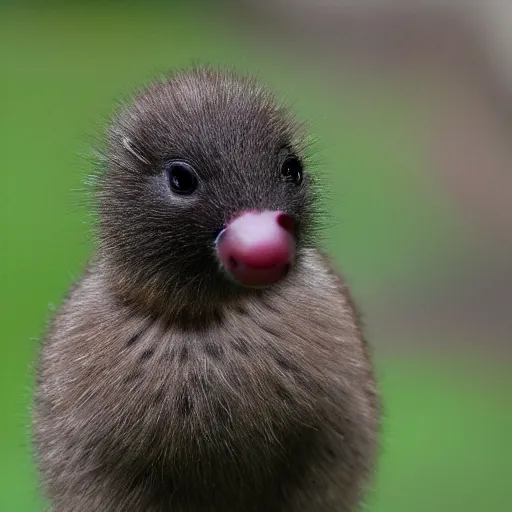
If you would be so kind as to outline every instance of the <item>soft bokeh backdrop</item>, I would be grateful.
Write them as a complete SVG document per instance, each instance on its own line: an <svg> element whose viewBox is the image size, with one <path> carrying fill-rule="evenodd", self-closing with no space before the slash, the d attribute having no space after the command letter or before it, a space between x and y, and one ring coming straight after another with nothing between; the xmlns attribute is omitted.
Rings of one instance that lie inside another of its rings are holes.
<svg viewBox="0 0 512 512"><path fill-rule="evenodd" d="M231 66L260 75L309 122L316 139L316 165L326 178L327 206L331 216L325 242L345 272L362 307L375 354L386 411L381 465L366 509L373 512L503 512L512 510L512 377L510 372L512 331L512 161L510 157L510 69L512 18L504 3L488 1L468 9L459 2L423 2L410 9L401 1L362 2L310 1L129 2L97 1L60 2L0 2L0 308L2 329L0 339L0 511L35 512L41 509L31 457L29 422L33 363L46 320L86 263L92 248L89 236L90 218L83 202L93 138L101 132L118 99L159 72L196 62Z"/></svg>

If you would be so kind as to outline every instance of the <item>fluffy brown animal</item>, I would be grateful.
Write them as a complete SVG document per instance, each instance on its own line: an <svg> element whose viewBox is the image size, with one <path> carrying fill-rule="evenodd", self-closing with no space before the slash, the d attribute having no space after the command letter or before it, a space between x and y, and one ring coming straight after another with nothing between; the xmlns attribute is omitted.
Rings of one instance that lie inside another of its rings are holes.
<svg viewBox="0 0 512 512"><path fill-rule="evenodd" d="M376 459L380 408L367 347L346 284L317 247L315 186L306 166L302 130L283 107L253 79L209 69L179 72L140 91L131 104L120 110L109 131L106 165L97 186L98 248L88 268L70 292L48 330L40 355L34 415L34 439L43 488L53 512L347 512L356 510L370 481Z"/></svg>

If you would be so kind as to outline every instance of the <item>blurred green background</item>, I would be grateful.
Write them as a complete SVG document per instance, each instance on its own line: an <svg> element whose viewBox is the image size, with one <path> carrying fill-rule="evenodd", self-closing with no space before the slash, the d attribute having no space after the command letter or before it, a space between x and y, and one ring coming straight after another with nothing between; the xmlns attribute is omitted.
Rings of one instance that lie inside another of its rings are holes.
<svg viewBox="0 0 512 512"><path fill-rule="evenodd" d="M512 510L512 379L507 348L511 337L507 326L495 332L471 323L491 299L484 295L468 318L449 311L459 295L449 294L488 269L487 259L510 261L497 249L490 253L485 226L477 233L464 208L439 176L429 171L429 146L424 135L433 122L431 105L406 92L415 88L413 83L375 79L375 75L322 61L271 29L266 30L227 2L84 2L66 3L0 3L0 160L2 183L0 190L0 307L2 322L0 376L0 511L29 512L41 510L31 456L29 425L33 360L46 321L86 262L92 248L89 237L90 218L83 204L93 138L100 134L117 100L159 72L196 62L230 66L259 74L309 122L317 142L317 167L326 180L327 206L330 216L325 242L343 268L363 308L375 354L385 406L383 452L375 486L366 508L373 512L431 511L498 512ZM448 320L439 323L438 303ZM432 316L422 317L417 312L429 310ZM460 277L449 287L446 283L455 275Z"/></svg>

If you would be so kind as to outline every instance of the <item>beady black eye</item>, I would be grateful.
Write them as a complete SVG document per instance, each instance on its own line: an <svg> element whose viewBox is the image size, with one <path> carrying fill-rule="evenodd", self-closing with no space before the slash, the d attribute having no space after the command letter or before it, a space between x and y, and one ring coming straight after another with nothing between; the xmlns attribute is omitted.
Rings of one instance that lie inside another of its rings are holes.
<svg viewBox="0 0 512 512"><path fill-rule="evenodd" d="M288 156L285 160L282 165L281 169L281 173L285 180L291 182L295 184L300 184L302 180L303 176L303 170L302 165L300 161L297 157L293 156Z"/></svg>
<svg viewBox="0 0 512 512"><path fill-rule="evenodd" d="M170 187L173 192L184 195L192 194L196 189L198 184L198 180L194 169L188 164L184 162L171 162L167 168L167 171Z"/></svg>

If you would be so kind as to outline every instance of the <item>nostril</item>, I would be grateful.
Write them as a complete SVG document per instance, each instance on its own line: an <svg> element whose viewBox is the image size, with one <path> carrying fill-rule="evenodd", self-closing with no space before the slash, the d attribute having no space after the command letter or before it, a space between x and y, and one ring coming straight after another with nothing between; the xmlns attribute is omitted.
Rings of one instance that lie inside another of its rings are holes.
<svg viewBox="0 0 512 512"><path fill-rule="evenodd" d="M232 256L230 256L229 259L229 263L232 269L235 269L238 265L238 261Z"/></svg>
<svg viewBox="0 0 512 512"><path fill-rule="evenodd" d="M279 225L284 229L290 233L293 234L295 230L295 223L296 225L295 219L291 216L284 213L279 213L276 220L277 220L278 225Z"/></svg>

